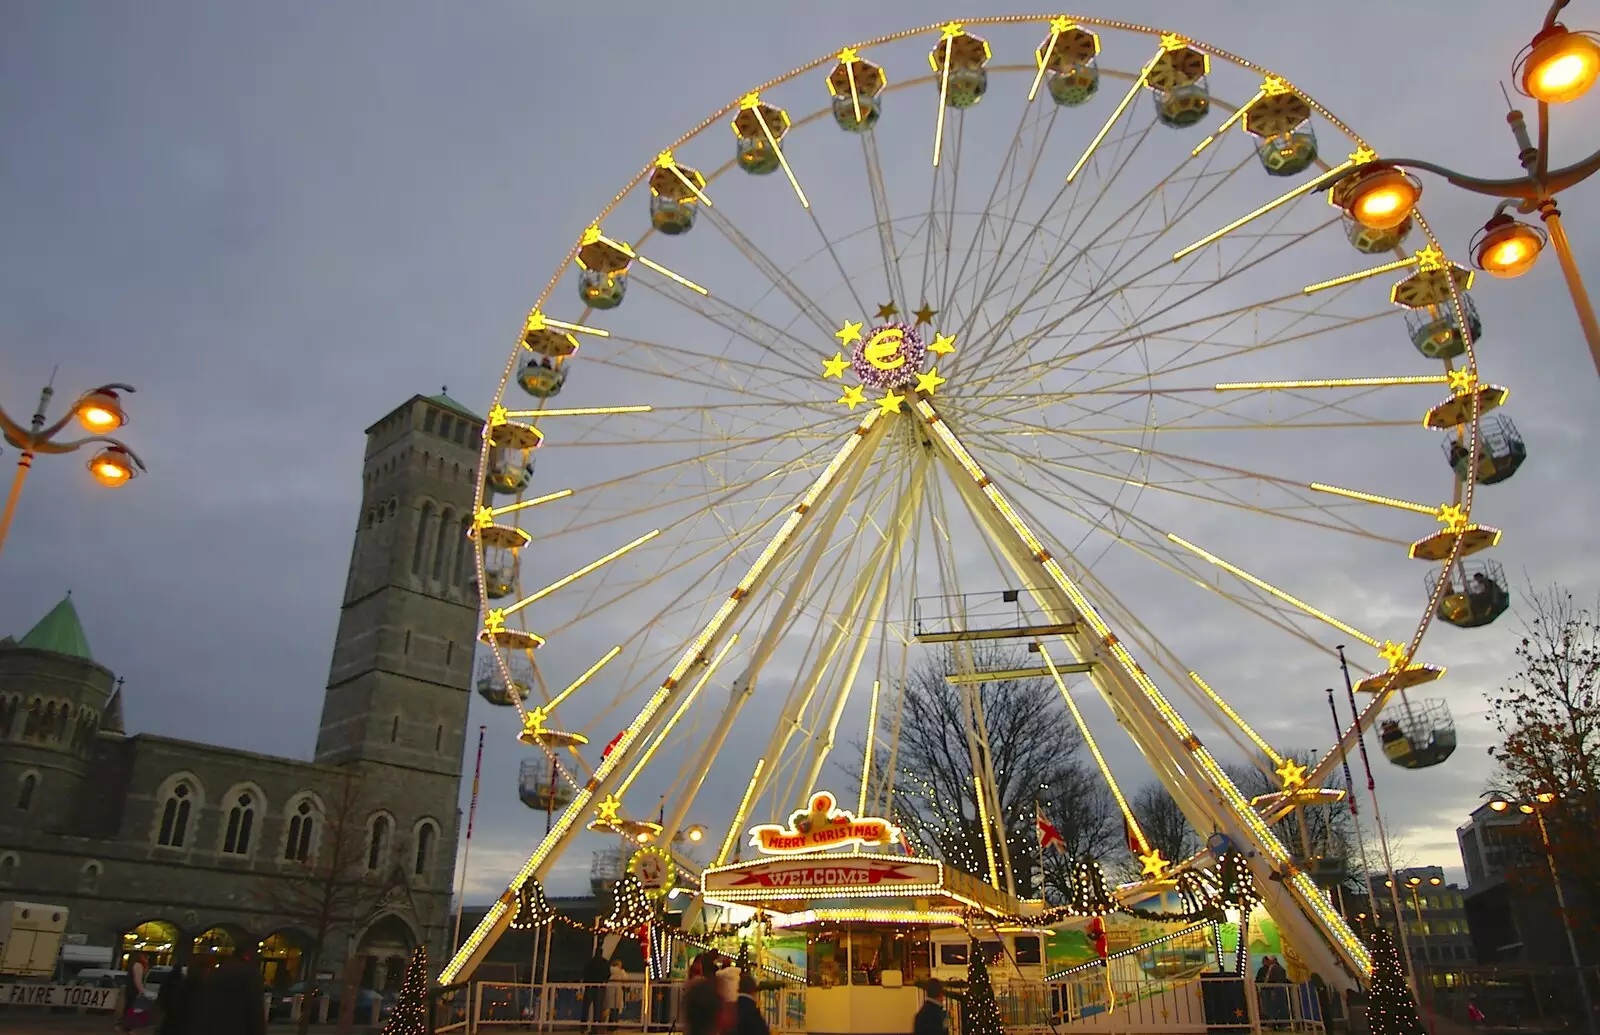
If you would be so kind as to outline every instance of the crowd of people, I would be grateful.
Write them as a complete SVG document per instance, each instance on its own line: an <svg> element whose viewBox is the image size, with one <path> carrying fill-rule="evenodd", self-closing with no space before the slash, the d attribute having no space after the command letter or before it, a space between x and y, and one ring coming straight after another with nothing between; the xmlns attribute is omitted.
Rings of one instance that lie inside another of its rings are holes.
<svg viewBox="0 0 1600 1035"><path fill-rule="evenodd" d="M213 1035L219 1031L246 1035L265 1035L264 989L259 965L249 952L219 960L200 956L187 968L173 968L152 995L148 982L149 962L139 953L131 958L126 972L124 1006L113 1029L121 1035L137 1031L153 1031L158 1035Z"/></svg>

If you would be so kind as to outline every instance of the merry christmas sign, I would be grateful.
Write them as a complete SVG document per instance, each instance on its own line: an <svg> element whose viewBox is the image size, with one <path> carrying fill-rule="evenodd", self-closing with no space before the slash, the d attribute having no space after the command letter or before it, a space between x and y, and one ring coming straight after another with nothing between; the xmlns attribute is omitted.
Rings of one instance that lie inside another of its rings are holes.
<svg viewBox="0 0 1600 1035"><path fill-rule="evenodd" d="M892 845L899 839L899 830L885 819L873 817L858 818L837 807L834 796L828 792L819 792L813 795L808 809L793 813L787 825L769 824L752 827L750 844L767 854L787 855L837 849L857 845L871 847Z"/></svg>

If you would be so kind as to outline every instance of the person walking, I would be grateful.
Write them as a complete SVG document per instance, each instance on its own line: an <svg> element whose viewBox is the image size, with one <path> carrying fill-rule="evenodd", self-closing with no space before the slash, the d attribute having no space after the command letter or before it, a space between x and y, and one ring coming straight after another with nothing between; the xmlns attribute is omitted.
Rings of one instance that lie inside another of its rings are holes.
<svg viewBox="0 0 1600 1035"><path fill-rule="evenodd" d="M143 954L135 953L130 956L123 979L124 992L121 1012L113 1027L116 1032L127 1033L148 1025L151 1019L152 1004L147 988L148 962Z"/></svg>
<svg viewBox="0 0 1600 1035"><path fill-rule="evenodd" d="M738 980L738 993L736 1005L736 1021L734 1027L734 1035L771 1035L769 1026L764 1017L756 999L757 983L752 974L741 971Z"/></svg>
<svg viewBox="0 0 1600 1035"><path fill-rule="evenodd" d="M593 956L584 967L582 978L584 983L583 998L583 1021L587 1032L593 1033L603 1021L604 994L610 977L611 966L601 946L597 942Z"/></svg>
<svg viewBox="0 0 1600 1035"><path fill-rule="evenodd" d="M947 1013L944 1004L945 993L943 983L938 979L931 979L925 984L925 999L914 1020L913 1035L944 1035L947 1022Z"/></svg>

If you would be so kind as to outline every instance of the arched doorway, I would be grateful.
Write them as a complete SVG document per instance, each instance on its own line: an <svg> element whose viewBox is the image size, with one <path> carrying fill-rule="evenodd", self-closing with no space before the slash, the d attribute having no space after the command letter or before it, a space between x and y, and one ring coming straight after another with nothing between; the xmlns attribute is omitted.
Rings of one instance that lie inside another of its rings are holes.
<svg viewBox="0 0 1600 1035"><path fill-rule="evenodd" d="M303 933L293 929L281 929L270 934L258 944L264 986L269 990L284 991L299 978L304 953L309 947L310 939Z"/></svg>
<svg viewBox="0 0 1600 1035"><path fill-rule="evenodd" d="M398 992L411 951L416 943L416 937L408 923L396 914L387 914L371 924L359 939L357 954L365 958L361 986L383 992Z"/></svg>
<svg viewBox="0 0 1600 1035"><path fill-rule="evenodd" d="M156 919L144 922L124 932L120 937L116 966L125 970L132 955L136 953L144 955L151 966L172 966L180 935L178 928L169 922Z"/></svg>
<svg viewBox="0 0 1600 1035"><path fill-rule="evenodd" d="M218 961L235 955L239 951L240 940L233 929L223 926L215 926L205 930L193 939L192 952L194 959L198 962L208 959Z"/></svg>

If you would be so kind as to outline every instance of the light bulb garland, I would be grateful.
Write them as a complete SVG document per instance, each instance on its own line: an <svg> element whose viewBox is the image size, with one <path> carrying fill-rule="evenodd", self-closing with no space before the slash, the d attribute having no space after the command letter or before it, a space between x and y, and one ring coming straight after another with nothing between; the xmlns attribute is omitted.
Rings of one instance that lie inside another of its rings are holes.
<svg viewBox="0 0 1600 1035"><path fill-rule="evenodd" d="M613 901L611 910L596 922L597 929L608 932L633 931L650 922L654 915L654 908L638 878L630 873L617 880L612 889Z"/></svg>
<svg viewBox="0 0 1600 1035"><path fill-rule="evenodd" d="M429 981L426 949L425 945L418 945L412 954L406 968L398 998L389 1019L382 1029L383 1035L428 1035L428 993Z"/></svg>
<svg viewBox="0 0 1600 1035"><path fill-rule="evenodd" d="M531 931L541 928L555 920L559 915L547 900L541 883L536 879L529 879L519 890L516 910L509 924L510 929L518 931Z"/></svg>

